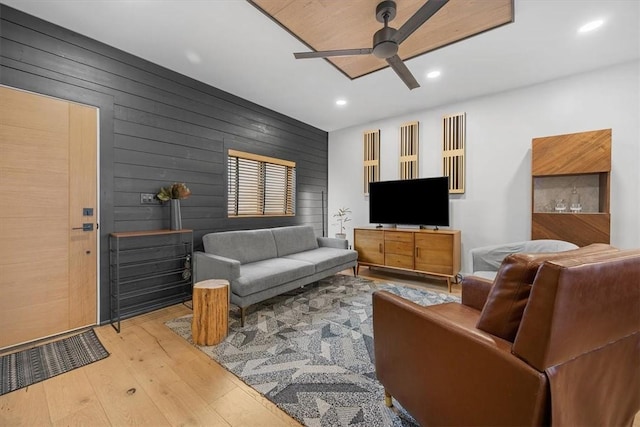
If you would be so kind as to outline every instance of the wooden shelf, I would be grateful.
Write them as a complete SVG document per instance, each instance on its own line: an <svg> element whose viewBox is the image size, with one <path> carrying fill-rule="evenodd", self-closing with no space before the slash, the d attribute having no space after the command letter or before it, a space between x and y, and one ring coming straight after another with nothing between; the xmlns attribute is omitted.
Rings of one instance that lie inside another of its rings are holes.
<svg viewBox="0 0 640 427"><path fill-rule="evenodd" d="M559 239L571 242L579 246L585 246L594 243L609 243L610 239L610 214L605 213L533 213L532 220L532 235L536 239Z"/></svg>
<svg viewBox="0 0 640 427"><path fill-rule="evenodd" d="M592 243L610 243L610 201L611 143L612 129L599 130L538 138L532 139L532 225L531 229L532 239L557 239L571 242L583 247ZM580 194L583 211L558 213L554 212L555 201L564 198L568 210L573 187Z"/></svg>
<svg viewBox="0 0 640 427"><path fill-rule="evenodd" d="M163 230L120 232L110 233L110 322L116 331L120 333L120 323L123 319L187 300L191 297L192 283L191 271L186 279L183 274L187 268L187 261L191 262L193 254L193 230L181 229L183 230Z"/></svg>

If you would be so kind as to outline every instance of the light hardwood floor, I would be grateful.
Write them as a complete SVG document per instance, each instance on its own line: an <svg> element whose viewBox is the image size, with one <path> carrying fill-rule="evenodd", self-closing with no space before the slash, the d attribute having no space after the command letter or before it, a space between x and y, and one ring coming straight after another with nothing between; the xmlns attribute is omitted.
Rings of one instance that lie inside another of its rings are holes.
<svg viewBox="0 0 640 427"><path fill-rule="evenodd" d="M0 426L176 426L180 425L215 426L300 426L300 424L193 346L164 326L165 321L191 313L190 309L181 304L123 321L120 335L109 325L95 327L97 334L111 355L100 361L0 397ZM359 275L376 280L389 281L446 292L446 282L418 276L390 274L381 271L362 268ZM454 285L451 293L460 295L460 285ZM636 417L635 427L640 426L640 417Z"/></svg>

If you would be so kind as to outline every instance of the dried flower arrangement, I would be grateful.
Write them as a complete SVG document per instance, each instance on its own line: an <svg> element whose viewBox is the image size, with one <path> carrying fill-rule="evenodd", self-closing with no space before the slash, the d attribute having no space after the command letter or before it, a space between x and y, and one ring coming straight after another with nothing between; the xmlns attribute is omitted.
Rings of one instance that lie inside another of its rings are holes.
<svg viewBox="0 0 640 427"><path fill-rule="evenodd" d="M156 198L164 202L173 199L187 199L191 194L191 192L187 186L183 183L174 183L167 187L162 187L156 196Z"/></svg>

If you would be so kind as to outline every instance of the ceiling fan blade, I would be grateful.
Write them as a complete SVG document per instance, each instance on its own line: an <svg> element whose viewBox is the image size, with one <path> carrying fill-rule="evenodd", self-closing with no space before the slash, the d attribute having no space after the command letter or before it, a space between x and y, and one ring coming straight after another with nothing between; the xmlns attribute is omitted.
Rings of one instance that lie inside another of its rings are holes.
<svg viewBox="0 0 640 427"><path fill-rule="evenodd" d="M399 28L392 38L392 40L399 44L403 42L407 38L431 17L443 7L449 0L428 0L424 5Z"/></svg>
<svg viewBox="0 0 640 427"><path fill-rule="evenodd" d="M409 89L414 89L420 87L417 81L401 59L398 55L395 55L386 59L387 62L396 73L403 81Z"/></svg>
<svg viewBox="0 0 640 427"><path fill-rule="evenodd" d="M316 58L320 58L338 56L365 55L372 53L373 48L362 48L360 49L346 49L325 51L307 52L302 52L294 53L295 59Z"/></svg>

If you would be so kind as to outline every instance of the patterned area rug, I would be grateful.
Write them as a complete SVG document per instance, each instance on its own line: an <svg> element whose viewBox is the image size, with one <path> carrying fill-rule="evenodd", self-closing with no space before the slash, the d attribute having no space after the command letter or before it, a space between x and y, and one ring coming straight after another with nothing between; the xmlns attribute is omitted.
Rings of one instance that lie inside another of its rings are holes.
<svg viewBox="0 0 640 427"><path fill-rule="evenodd" d="M300 422L309 427L346 426L416 426L415 421L401 408L391 409L384 406L384 392L375 375L372 324L372 291L382 288L425 306L460 300L455 296L391 284L378 284L367 279L338 274L317 283L253 306L247 315L245 327L241 328L237 316L229 316L230 332L226 340L216 346L197 346L204 352ZM167 326L191 343L191 315L165 322Z"/></svg>
<svg viewBox="0 0 640 427"><path fill-rule="evenodd" d="M0 395L14 391L97 361L106 358L109 354L97 337L93 329L85 332L56 341L7 355L0 356Z"/></svg>

